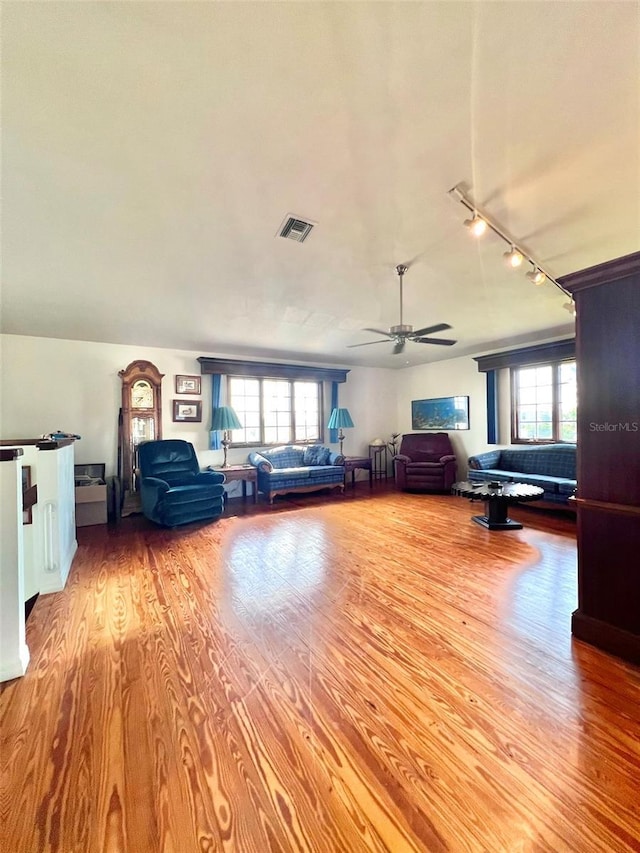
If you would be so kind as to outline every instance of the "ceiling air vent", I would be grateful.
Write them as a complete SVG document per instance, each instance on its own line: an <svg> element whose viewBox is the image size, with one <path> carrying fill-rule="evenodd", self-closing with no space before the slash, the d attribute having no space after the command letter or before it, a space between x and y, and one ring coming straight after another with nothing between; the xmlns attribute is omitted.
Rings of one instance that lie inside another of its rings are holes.
<svg viewBox="0 0 640 853"><path fill-rule="evenodd" d="M305 240L315 224L296 217L288 216L284 222L279 232L279 236L285 238L301 243Z"/></svg>

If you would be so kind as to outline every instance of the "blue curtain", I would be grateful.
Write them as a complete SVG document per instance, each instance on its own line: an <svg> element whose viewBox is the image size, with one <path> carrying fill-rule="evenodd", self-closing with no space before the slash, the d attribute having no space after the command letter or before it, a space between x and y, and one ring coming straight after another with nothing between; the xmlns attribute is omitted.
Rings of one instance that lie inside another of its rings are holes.
<svg viewBox="0 0 640 853"><path fill-rule="evenodd" d="M330 415L333 409L338 408L338 396L339 382L332 382L331 395L331 410ZM329 443L337 443L338 439L338 429L330 429L329 432Z"/></svg>
<svg viewBox="0 0 640 853"><path fill-rule="evenodd" d="M221 374L212 374L212 412L221 405L222 383L222 378ZM221 436L219 431L210 431L210 449L221 449Z"/></svg>
<svg viewBox="0 0 640 853"><path fill-rule="evenodd" d="M498 444L498 436L497 432L498 426L498 407L497 384L497 370L487 370L486 375L487 420L487 444Z"/></svg>

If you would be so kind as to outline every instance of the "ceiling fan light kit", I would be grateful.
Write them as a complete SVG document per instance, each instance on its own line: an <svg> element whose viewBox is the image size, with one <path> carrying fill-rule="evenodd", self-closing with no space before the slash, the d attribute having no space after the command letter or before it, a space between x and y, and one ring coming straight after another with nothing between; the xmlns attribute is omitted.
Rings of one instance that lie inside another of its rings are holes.
<svg viewBox="0 0 640 853"><path fill-rule="evenodd" d="M379 343L385 343L391 340L395 342L392 352L397 355L403 352L407 341L417 343L447 346L454 346L458 342L454 340L426 337L430 334L452 328L449 324L442 323L414 330L412 325L404 324L403 319L403 278L408 269L408 265L398 264L396 270L400 280L400 323L390 327L388 331L374 328L367 328L363 330L378 334L384 335L384 338L359 344L349 345L349 348L364 346Z"/></svg>
<svg viewBox="0 0 640 853"><path fill-rule="evenodd" d="M547 271L542 269L535 259L516 244L510 235L506 234L500 226L483 212L479 212L477 207L465 194L458 184L448 191L449 196L463 205L472 215L472 219L466 219L464 223L475 236L481 236L488 228L509 246L509 250L504 253L503 257L508 266L516 270L525 260L533 268L526 273L526 278L536 285L540 285L547 281L554 285L566 296L572 297Z"/></svg>

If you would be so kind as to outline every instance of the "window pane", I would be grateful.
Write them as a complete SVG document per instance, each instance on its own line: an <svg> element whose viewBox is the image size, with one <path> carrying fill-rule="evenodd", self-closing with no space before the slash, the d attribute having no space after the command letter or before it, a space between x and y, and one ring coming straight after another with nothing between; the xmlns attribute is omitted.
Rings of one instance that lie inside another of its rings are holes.
<svg viewBox="0 0 640 853"><path fill-rule="evenodd" d="M287 444L292 440L291 430L291 383L286 380L275 380L265 379L262 384L263 390L263 412L265 435L265 443Z"/></svg>
<svg viewBox="0 0 640 853"><path fill-rule="evenodd" d="M294 420L295 426L294 441L319 441L319 388L317 382L294 382Z"/></svg>
<svg viewBox="0 0 640 853"><path fill-rule="evenodd" d="M512 404L514 417L515 431L514 439L537 440L576 441L577 388L576 379L576 361L567 361L514 369L516 394ZM556 423L557 435L554 431L554 417Z"/></svg>
<svg viewBox="0 0 640 853"><path fill-rule="evenodd" d="M549 421L549 423L538 423L536 431L536 437L541 440L548 440L553 438L552 429L552 425Z"/></svg>
<svg viewBox="0 0 640 853"><path fill-rule="evenodd" d="M520 388L529 387L534 387L536 384L536 368L522 368L517 371L518 384Z"/></svg>
<svg viewBox="0 0 640 853"><path fill-rule="evenodd" d="M536 368L536 385L551 385L553 381L553 370L552 365L544 365Z"/></svg>
<svg viewBox="0 0 640 853"><path fill-rule="evenodd" d="M534 422L536 419L536 406L522 406L519 411L518 418L519 422L523 423L530 422Z"/></svg>
<svg viewBox="0 0 640 853"><path fill-rule="evenodd" d="M522 439L531 439L535 438L535 424L520 424L518 432L518 437Z"/></svg>
<svg viewBox="0 0 640 853"><path fill-rule="evenodd" d="M552 412L551 408L547 408L538 406L536 413L536 420L539 422L552 422Z"/></svg>
<svg viewBox="0 0 640 853"><path fill-rule="evenodd" d="M259 441L260 405L260 383L258 379L242 377L229 377L228 389L229 405L235 410L244 429L232 431L231 437L233 443L250 443Z"/></svg>
<svg viewBox="0 0 640 853"><path fill-rule="evenodd" d="M246 377L228 377L228 402L235 410L244 428L232 432L233 443L243 443L256 445L285 444L294 441L318 441L321 435L320 406L322 382L295 382L287 380Z"/></svg>
<svg viewBox="0 0 640 853"><path fill-rule="evenodd" d="M539 386L536 390L536 397L538 404L542 403L551 406L553 401L553 389L551 385Z"/></svg>

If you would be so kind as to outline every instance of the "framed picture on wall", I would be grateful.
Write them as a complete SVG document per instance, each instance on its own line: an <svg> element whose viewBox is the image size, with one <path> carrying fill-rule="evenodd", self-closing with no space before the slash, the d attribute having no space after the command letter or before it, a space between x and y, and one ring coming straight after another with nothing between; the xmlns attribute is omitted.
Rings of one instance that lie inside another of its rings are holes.
<svg viewBox="0 0 640 853"><path fill-rule="evenodd" d="M202 418L202 401L178 400L173 400L173 422L201 422Z"/></svg>
<svg viewBox="0 0 640 853"><path fill-rule="evenodd" d="M412 401L412 430L469 430L469 396L455 396L453 397L435 398Z"/></svg>
<svg viewBox="0 0 640 853"><path fill-rule="evenodd" d="M175 380L175 390L177 394L192 395L201 395L201 377L196 375L176 375Z"/></svg>

